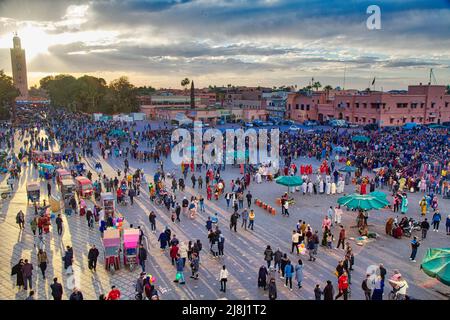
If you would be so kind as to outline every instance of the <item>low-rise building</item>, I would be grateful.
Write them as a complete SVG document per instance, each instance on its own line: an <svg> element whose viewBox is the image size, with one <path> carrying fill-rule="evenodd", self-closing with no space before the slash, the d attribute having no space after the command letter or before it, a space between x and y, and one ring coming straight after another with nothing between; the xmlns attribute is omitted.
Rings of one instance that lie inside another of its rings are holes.
<svg viewBox="0 0 450 320"><path fill-rule="evenodd" d="M362 125L372 123L376 123L382 126L389 126L402 125L408 122L412 122L424 124L450 121L450 95L446 94L446 86L440 85L420 85L410 85L407 92L354 91L330 92L321 91L315 92L305 92L289 93L287 100L287 113L289 118L295 121L315 120L322 121L333 119L343 119L349 122Z"/></svg>

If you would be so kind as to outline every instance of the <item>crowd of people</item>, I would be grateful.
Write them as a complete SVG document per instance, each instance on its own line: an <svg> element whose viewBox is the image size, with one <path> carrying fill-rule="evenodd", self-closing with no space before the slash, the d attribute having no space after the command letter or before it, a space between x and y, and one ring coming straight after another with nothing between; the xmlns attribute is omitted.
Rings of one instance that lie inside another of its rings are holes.
<svg viewBox="0 0 450 320"><path fill-rule="evenodd" d="M86 168L86 176L93 182L96 198L103 192L112 192L120 205L134 207L135 198L147 193L153 206L163 210L175 224L184 219L196 220L199 213L206 213L205 201L213 201L230 210L229 228L237 233L240 218L241 230L255 233L255 210L252 206L254 199L251 189L252 183L262 182L258 176L262 172L256 167L245 164L238 176L227 182L223 175L226 165L195 165L191 163L182 163L179 174L166 168L171 149L171 132L166 125L155 128L149 124L139 130L135 123L95 122L87 115L52 110L46 111L47 117L39 123L24 123L18 128L10 128L0 134L0 143L10 150L14 147L14 134L18 134L21 145L19 154L10 156L9 174L12 179L18 179L23 166L36 165L32 150L49 151L58 145L60 157L47 160L54 164L65 162L70 166L85 162L95 165L95 173ZM446 131L432 130L406 132L401 129L368 132L371 143L353 142L351 131L293 132L282 133L280 138L282 163L274 175L300 175L304 182L298 189L304 195L318 194L329 195L344 193L346 185L353 183L362 195L385 187L392 195L392 209L394 213L408 214L409 205L408 193L419 192L425 195L418 205L424 218L420 224L423 240L429 227L425 214L432 212L431 224L437 233L441 219L437 197L448 197L449 143ZM274 252L268 244L262 258L266 263L258 269L257 284L266 291L269 299L278 299L276 272L291 291L293 278L299 290L303 288L304 254L310 264L317 260L319 250L344 250L343 258L336 264L337 293L330 279L323 287L318 283L314 289L315 299L349 299L355 257L342 221L342 208L330 207L320 226L312 226L303 220L299 221L289 238L291 251L278 249ZM218 214L211 211L205 222L204 241L208 240L208 251L204 250L201 239L179 239L166 225L157 238L161 250L174 267L174 284L186 285L185 270L189 267L192 281L197 281L201 276L201 259L208 254L217 262L217 271L222 293L226 293L229 271L223 263L225 240ZM74 196L69 205L78 216L86 216L88 227L93 229L96 224L101 234L116 223L97 202L90 208L81 198L77 202ZM146 273L147 249L142 244L143 228L138 227L140 234L139 260L142 271L136 282L137 299L158 300L159 294L151 276ZM45 279L48 260L40 219L48 208L45 204L41 208L36 205L35 216L29 224L36 240L36 256L43 279ZM32 290L33 265L26 259L22 259L11 268L18 287ZM382 299L386 270L381 264L376 273L378 279L375 286L364 279L361 286L367 300ZM400 238L415 222L405 217L390 220L386 226L386 233ZM395 271L395 277L388 281L396 291L396 299L407 298L405 280ZM107 177L98 159L94 161L96 149L104 160L119 163L116 173ZM69 275L75 258L83 254L67 246L63 258L64 268ZM300 168L294 163L299 157L313 158L322 164L315 170ZM87 255L91 272L96 272L98 249L92 245ZM50 287L54 300L60 300L63 295L63 288L56 277ZM150 228L153 233L157 232L157 214L147 207ZM116 300L121 298L120 290L113 286L108 295L102 295L99 299ZM289 199L286 193L281 199L281 214L289 218ZM140 166L146 162L154 163L157 169L146 176ZM411 262L415 259L420 242L415 236L411 243ZM338 171L338 164L355 167L353 182L350 174ZM21 230L27 225L24 213L20 211L15 219ZM57 235L62 236L64 228L61 216L56 216ZM73 288L70 300L82 300L83 296L79 288ZM188 179L195 195L188 197L185 191ZM450 214L446 219L446 233L450 236ZM130 170L130 161L140 169ZM292 262L289 255L298 255ZM47 137L39 136L42 129ZM338 146L345 152L336 152ZM53 193L49 186L48 197ZM29 297L35 297L31 290Z"/></svg>

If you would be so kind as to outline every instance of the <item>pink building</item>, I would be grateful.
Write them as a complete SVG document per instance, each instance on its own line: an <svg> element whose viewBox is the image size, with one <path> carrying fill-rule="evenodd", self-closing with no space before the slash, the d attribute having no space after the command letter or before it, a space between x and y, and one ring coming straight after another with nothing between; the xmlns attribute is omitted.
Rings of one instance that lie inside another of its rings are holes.
<svg viewBox="0 0 450 320"><path fill-rule="evenodd" d="M370 92L350 91L320 91L307 94L299 93L292 93L288 95L287 104L287 114L289 118L295 121L315 120L322 121L333 119L344 119L350 123L361 124L378 123L382 126L402 125L408 122L414 122L423 124L434 123L441 123L445 121L450 121L450 95L446 94L446 86L440 85L420 85L409 86L407 93Z"/></svg>

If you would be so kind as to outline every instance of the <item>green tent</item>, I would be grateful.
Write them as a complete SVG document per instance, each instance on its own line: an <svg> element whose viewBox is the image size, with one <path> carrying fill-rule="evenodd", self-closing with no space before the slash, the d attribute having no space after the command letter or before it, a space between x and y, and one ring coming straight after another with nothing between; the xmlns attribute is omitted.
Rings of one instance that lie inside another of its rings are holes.
<svg viewBox="0 0 450 320"><path fill-rule="evenodd" d="M378 198L385 200L387 200L387 196L384 192L378 191L374 191L368 194Z"/></svg>
<svg viewBox="0 0 450 320"><path fill-rule="evenodd" d="M347 165L339 169L340 172L355 172L356 170L356 168L352 166L347 166Z"/></svg>
<svg viewBox="0 0 450 320"><path fill-rule="evenodd" d="M428 126L430 127L428 128L435 129L448 129L448 127L438 124L432 124Z"/></svg>
<svg viewBox="0 0 450 320"><path fill-rule="evenodd" d="M275 179L275 181L276 183L284 186L293 187L299 186L303 184L303 180L301 177L297 176L281 176Z"/></svg>
<svg viewBox="0 0 450 320"><path fill-rule="evenodd" d="M366 136L360 135L356 135L358 136L353 136L352 139L353 142L369 142L370 140L370 138Z"/></svg>
<svg viewBox="0 0 450 320"><path fill-rule="evenodd" d="M450 248L429 248L426 254L423 259L422 263L420 267L428 276L433 277L437 279L448 286L450 286Z"/></svg>
<svg viewBox="0 0 450 320"><path fill-rule="evenodd" d="M363 195L357 194L355 193L339 198L337 202L341 205L345 206L351 209L359 209L363 210L380 209L385 207L389 205L389 201L386 199L382 199L369 194Z"/></svg>
<svg viewBox="0 0 450 320"><path fill-rule="evenodd" d="M122 137L126 135L126 134L127 133L122 130L115 129L110 131L109 136L113 136Z"/></svg>

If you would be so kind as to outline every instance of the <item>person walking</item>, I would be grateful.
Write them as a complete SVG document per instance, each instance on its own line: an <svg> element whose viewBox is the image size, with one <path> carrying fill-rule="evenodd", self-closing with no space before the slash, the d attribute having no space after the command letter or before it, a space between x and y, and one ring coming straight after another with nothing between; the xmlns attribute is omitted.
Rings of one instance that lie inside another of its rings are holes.
<svg viewBox="0 0 450 320"><path fill-rule="evenodd" d="M198 280L199 276L199 260L197 255L198 254L194 252L191 256L191 260L190 267L191 265L192 274L190 278L197 280Z"/></svg>
<svg viewBox="0 0 450 320"><path fill-rule="evenodd" d="M47 182L47 187L48 195L49 199L51 195L51 187L52 189L50 182Z"/></svg>
<svg viewBox="0 0 450 320"><path fill-rule="evenodd" d="M440 222L442 218L440 213L438 209L433 215L432 219L433 231L438 232Z"/></svg>
<svg viewBox="0 0 450 320"><path fill-rule="evenodd" d="M248 228L252 230L252 231L254 230L254 226L255 214L253 208L251 211L250 209L249 217L249 221Z"/></svg>
<svg viewBox="0 0 450 320"><path fill-rule="evenodd" d="M450 214L449 214L446 219L446 231L447 235L450 235Z"/></svg>
<svg viewBox="0 0 450 320"><path fill-rule="evenodd" d="M47 268L48 259L47 256L46 252L41 249L39 249L39 251L37 255L39 267L42 273L43 277L43 279L46 279L45 272Z"/></svg>
<svg viewBox="0 0 450 320"><path fill-rule="evenodd" d="M295 230L293 230L291 240L292 240L291 245L291 253L293 253L295 248L296 253L299 254L299 252L297 246L299 245L300 239L300 234Z"/></svg>
<svg viewBox="0 0 450 320"><path fill-rule="evenodd" d="M176 261L176 271L177 271L175 280L172 282L179 283L180 285L184 285L185 284L184 271L184 265L183 260L180 255L181 254L177 254Z"/></svg>
<svg viewBox="0 0 450 320"><path fill-rule="evenodd" d="M249 215L247 210L245 208L241 214L242 221L241 228L245 228L246 231L247 229L247 225L248 217Z"/></svg>
<svg viewBox="0 0 450 320"><path fill-rule="evenodd" d="M22 230L23 228L24 230L25 218L24 214L22 210L21 210L17 213L16 218L16 223L20 226L18 227Z"/></svg>
<svg viewBox="0 0 450 320"><path fill-rule="evenodd" d="M340 227L340 229L338 242L336 248L337 250L342 243L342 249L345 249L346 232L342 224Z"/></svg>
<svg viewBox="0 0 450 320"><path fill-rule="evenodd" d="M258 274L258 288L262 288L265 290L266 290L267 284L267 277L269 273L268 272L267 268L264 265L260 267Z"/></svg>
<svg viewBox="0 0 450 320"><path fill-rule="evenodd" d="M96 271L96 269L97 259L99 255L99 250L93 244L88 252L88 266L90 270L94 270L95 273Z"/></svg>
<svg viewBox="0 0 450 320"><path fill-rule="evenodd" d="M225 238L222 233L220 233L218 241L218 256L223 257L224 253L224 246Z"/></svg>
<svg viewBox="0 0 450 320"><path fill-rule="evenodd" d="M323 291L321 289L319 284L316 284L316 287L314 289L314 293L315 299L316 301L320 301L323 294Z"/></svg>
<svg viewBox="0 0 450 320"><path fill-rule="evenodd" d="M276 285L275 278L272 277L269 282L268 291L268 295L270 300L276 300L277 298L277 290Z"/></svg>
<svg viewBox="0 0 450 320"><path fill-rule="evenodd" d="M370 276L370 274L367 274L365 279L363 281L361 287L365 295L365 299L367 300L371 300L372 292L373 291L369 288L368 283Z"/></svg>
<svg viewBox="0 0 450 320"><path fill-rule="evenodd" d="M285 287L288 287L288 282L289 284L290 291L292 291L292 279L294 271L294 267L292 265L290 260L289 259L285 267Z"/></svg>
<svg viewBox="0 0 450 320"><path fill-rule="evenodd" d="M51 290L51 294L54 300L62 300L63 290L62 284L58 283L58 279L56 276L53 280L53 284L50 285Z"/></svg>
<svg viewBox="0 0 450 320"><path fill-rule="evenodd" d="M264 252L264 260L265 260L267 264L267 268L270 269L274 254L270 246L269 244Z"/></svg>
<svg viewBox="0 0 450 320"><path fill-rule="evenodd" d="M39 218L35 217L30 221L30 227L32 232L35 237L36 233L38 226L38 219Z"/></svg>
<svg viewBox="0 0 450 320"><path fill-rule="evenodd" d="M229 275L228 270L227 270L225 265L224 264L222 268L220 271L218 280L220 280L221 287L220 291L224 292L225 294L226 290L226 287L228 275Z"/></svg>
<svg viewBox="0 0 450 320"><path fill-rule="evenodd" d="M116 288L117 287L113 285L111 288L111 290L108 294L106 300L119 300L121 295L121 294L120 290Z"/></svg>
<svg viewBox="0 0 450 320"><path fill-rule="evenodd" d="M323 292L324 298L324 300L334 300L334 288L331 280L327 280L327 284L324 288Z"/></svg>
<svg viewBox="0 0 450 320"><path fill-rule="evenodd" d="M418 241L416 236L414 236L413 240L411 242L411 252L410 259L412 262L416 262L415 258L418 250L419 245L420 247L420 242Z"/></svg>
<svg viewBox="0 0 450 320"><path fill-rule="evenodd" d="M60 213L59 215L58 213L57 219L56 217L55 222L57 226L57 231L58 235L62 236L63 224L63 220Z"/></svg>
<svg viewBox="0 0 450 320"><path fill-rule="evenodd" d="M149 223L150 221L151 231L154 233L156 233L156 215L154 211L151 211L149 215Z"/></svg>
<svg viewBox="0 0 450 320"><path fill-rule="evenodd" d="M342 275L338 278L338 286L339 292L337 296L336 295L335 300L339 299L342 295L344 298L344 300L348 300L348 286L349 288L348 277L347 272L344 271Z"/></svg>
<svg viewBox="0 0 450 320"><path fill-rule="evenodd" d="M300 260L299 258L298 263L295 267L295 276L297 283L299 289L302 288L303 274L303 263L301 259Z"/></svg>
<svg viewBox="0 0 450 320"><path fill-rule="evenodd" d="M73 250L70 246L66 246L66 249L65 254L63 258L64 264L64 269L68 269L69 266L72 266L73 260Z"/></svg>
<svg viewBox="0 0 450 320"><path fill-rule="evenodd" d="M25 259L22 267L22 271L24 283L24 290L28 290L28 285L31 290L32 288L32 283L33 265L27 261L29 260L27 259Z"/></svg>
<svg viewBox="0 0 450 320"><path fill-rule="evenodd" d="M18 286L19 290L24 286L24 276L22 271L24 263L23 259L20 259L18 263L12 267L11 274L11 276L16 275L16 286Z"/></svg>
<svg viewBox="0 0 450 320"><path fill-rule="evenodd" d="M249 209L251 208L252 200L253 197L250 191L249 190L246 196L247 201L247 205Z"/></svg>
<svg viewBox="0 0 450 320"><path fill-rule="evenodd" d="M231 231L234 227L234 231L237 232L237 223L239 216L239 215L236 210L231 216L230 219L230 229Z"/></svg>
<svg viewBox="0 0 450 320"><path fill-rule="evenodd" d="M428 231L430 227L430 225L426 217L421 223L421 231L422 235L421 238L422 240L426 239L426 236Z"/></svg>
<svg viewBox="0 0 450 320"><path fill-rule="evenodd" d="M72 293L69 298L69 300L80 301L84 300L82 292L77 288L74 288Z"/></svg>
<svg viewBox="0 0 450 320"><path fill-rule="evenodd" d="M147 258L147 251L142 244L139 247L138 253L138 257L139 263L142 269L142 272L145 272L145 265Z"/></svg>

